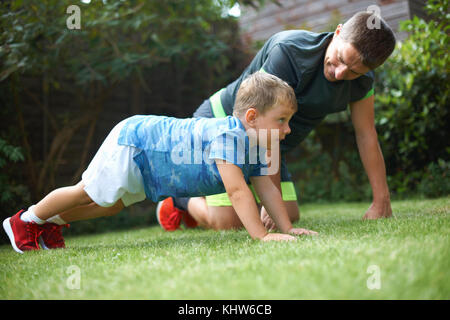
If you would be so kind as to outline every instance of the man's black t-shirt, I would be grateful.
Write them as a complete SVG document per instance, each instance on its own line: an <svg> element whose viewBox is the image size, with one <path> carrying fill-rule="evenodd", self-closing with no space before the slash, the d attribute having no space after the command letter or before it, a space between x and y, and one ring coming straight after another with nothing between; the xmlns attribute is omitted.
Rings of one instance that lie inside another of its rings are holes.
<svg viewBox="0 0 450 320"><path fill-rule="evenodd" d="M302 30L292 30L277 33L268 40L239 78L215 95L215 100L211 97L213 113L217 118L217 104L221 105L226 115L232 115L235 98L241 82L249 75L260 70L277 76L285 81L294 89L298 103L298 110L290 121L291 132L281 143L281 149L284 153L295 147L329 114L345 110L350 102L358 101L373 94L373 81L374 75L372 71L354 80L331 82L325 78L323 72L325 52L334 34L329 32L319 34Z"/></svg>

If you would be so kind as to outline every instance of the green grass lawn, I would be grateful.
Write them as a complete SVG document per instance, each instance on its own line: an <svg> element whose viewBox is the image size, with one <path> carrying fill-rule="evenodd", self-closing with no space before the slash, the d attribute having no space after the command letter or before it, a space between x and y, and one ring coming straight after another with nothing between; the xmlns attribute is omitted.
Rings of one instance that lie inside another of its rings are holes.
<svg viewBox="0 0 450 320"><path fill-rule="evenodd" d="M396 218L362 222L361 218L370 204L365 203L310 204L300 206L301 220L295 225L318 231L320 236L300 237L299 241L288 243L267 243L251 240L246 231L213 231L200 229L168 233L156 226L132 230L66 238L67 249L61 250L27 252L22 255L15 253L9 245L0 246L0 299L450 299L450 197L437 199L396 201L391 204ZM380 284L374 289L370 284Z"/></svg>

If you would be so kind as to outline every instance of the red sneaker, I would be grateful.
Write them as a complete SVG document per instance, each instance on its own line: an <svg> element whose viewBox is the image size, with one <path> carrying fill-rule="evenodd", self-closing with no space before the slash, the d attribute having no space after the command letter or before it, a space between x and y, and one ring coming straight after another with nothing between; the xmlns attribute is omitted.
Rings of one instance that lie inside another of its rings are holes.
<svg viewBox="0 0 450 320"><path fill-rule="evenodd" d="M188 211L183 211L182 220L183 223L186 228L195 228L198 226L198 222L190 215Z"/></svg>
<svg viewBox="0 0 450 320"><path fill-rule="evenodd" d="M167 231L174 231L179 229L182 217L184 211L179 209L174 206L172 196L164 200L159 202L157 206L156 213L157 220L161 227Z"/></svg>
<svg viewBox="0 0 450 320"><path fill-rule="evenodd" d="M47 222L40 226L41 231L42 229L42 233L39 239L39 243L42 249L48 250L50 249L65 248L65 243L64 239L62 235L62 228L71 226L68 224L60 225L52 223Z"/></svg>
<svg viewBox="0 0 450 320"><path fill-rule="evenodd" d="M19 253L23 253L23 251L35 250L39 250L38 238L42 232L39 225L33 222L28 222L22 221L20 217L25 210L21 210L13 216L4 220L3 223L3 227L9 238L12 246L15 251Z"/></svg>

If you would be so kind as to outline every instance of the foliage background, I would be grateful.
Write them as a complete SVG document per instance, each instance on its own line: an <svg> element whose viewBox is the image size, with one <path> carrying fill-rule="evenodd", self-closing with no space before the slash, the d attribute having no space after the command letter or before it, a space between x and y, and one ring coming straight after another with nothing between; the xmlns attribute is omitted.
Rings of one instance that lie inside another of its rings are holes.
<svg viewBox="0 0 450 320"><path fill-rule="evenodd" d="M113 125L129 115L140 113L189 117L203 100L238 76L256 53L258 44L241 42L236 18L226 15L226 9L236 4L236 0L175 0L93 1L89 4L80 3L82 30L70 30L66 27L67 9L71 1L45 0L15 1L1 1L0 8L0 129L0 218L6 217L38 200L53 188L78 182L82 172ZM376 124L387 167L389 184L393 198L446 196L450 193L449 130L448 31L449 25L448 0L440 0L427 3L431 20L427 21L416 18L402 23L402 28L410 33L410 37L397 47L392 57L376 73ZM371 190L358 155L352 127L346 113L331 116L312 133L288 158L301 202L340 201L371 201ZM153 222L153 204L146 202L104 223L102 219L80 223L76 229L83 232L118 227L128 227ZM242 5L263 6L265 1L238 1Z"/></svg>

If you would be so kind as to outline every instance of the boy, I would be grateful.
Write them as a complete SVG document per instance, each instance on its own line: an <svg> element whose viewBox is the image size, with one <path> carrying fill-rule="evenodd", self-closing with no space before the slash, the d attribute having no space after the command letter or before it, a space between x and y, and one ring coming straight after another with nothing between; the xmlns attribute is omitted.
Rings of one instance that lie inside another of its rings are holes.
<svg viewBox="0 0 450 320"><path fill-rule="evenodd" d="M196 196L212 194L226 191L241 221L253 239L272 240L295 240L292 235L315 234L306 230L292 227L280 194L268 175L268 167L261 158L259 148L267 149L267 155L274 149L272 157L278 156L279 143L290 131L288 123L297 108L296 99L292 88L285 82L273 75L257 72L244 81L238 91L234 116L220 119L195 118L191 119L179 119L160 116L135 116L124 120L114 127L83 174L81 182L74 186L56 189L35 205L5 220L3 226L15 251L22 253L26 250L38 250L40 244L43 249L64 247L64 241L60 233L60 227L53 222L85 219L83 212L90 218L107 215L107 208L129 206L146 198L156 202L168 196ZM258 208L251 191L247 184L251 181L261 201L282 233L268 233L260 220ZM257 142L252 146L251 141Z"/></svg>

